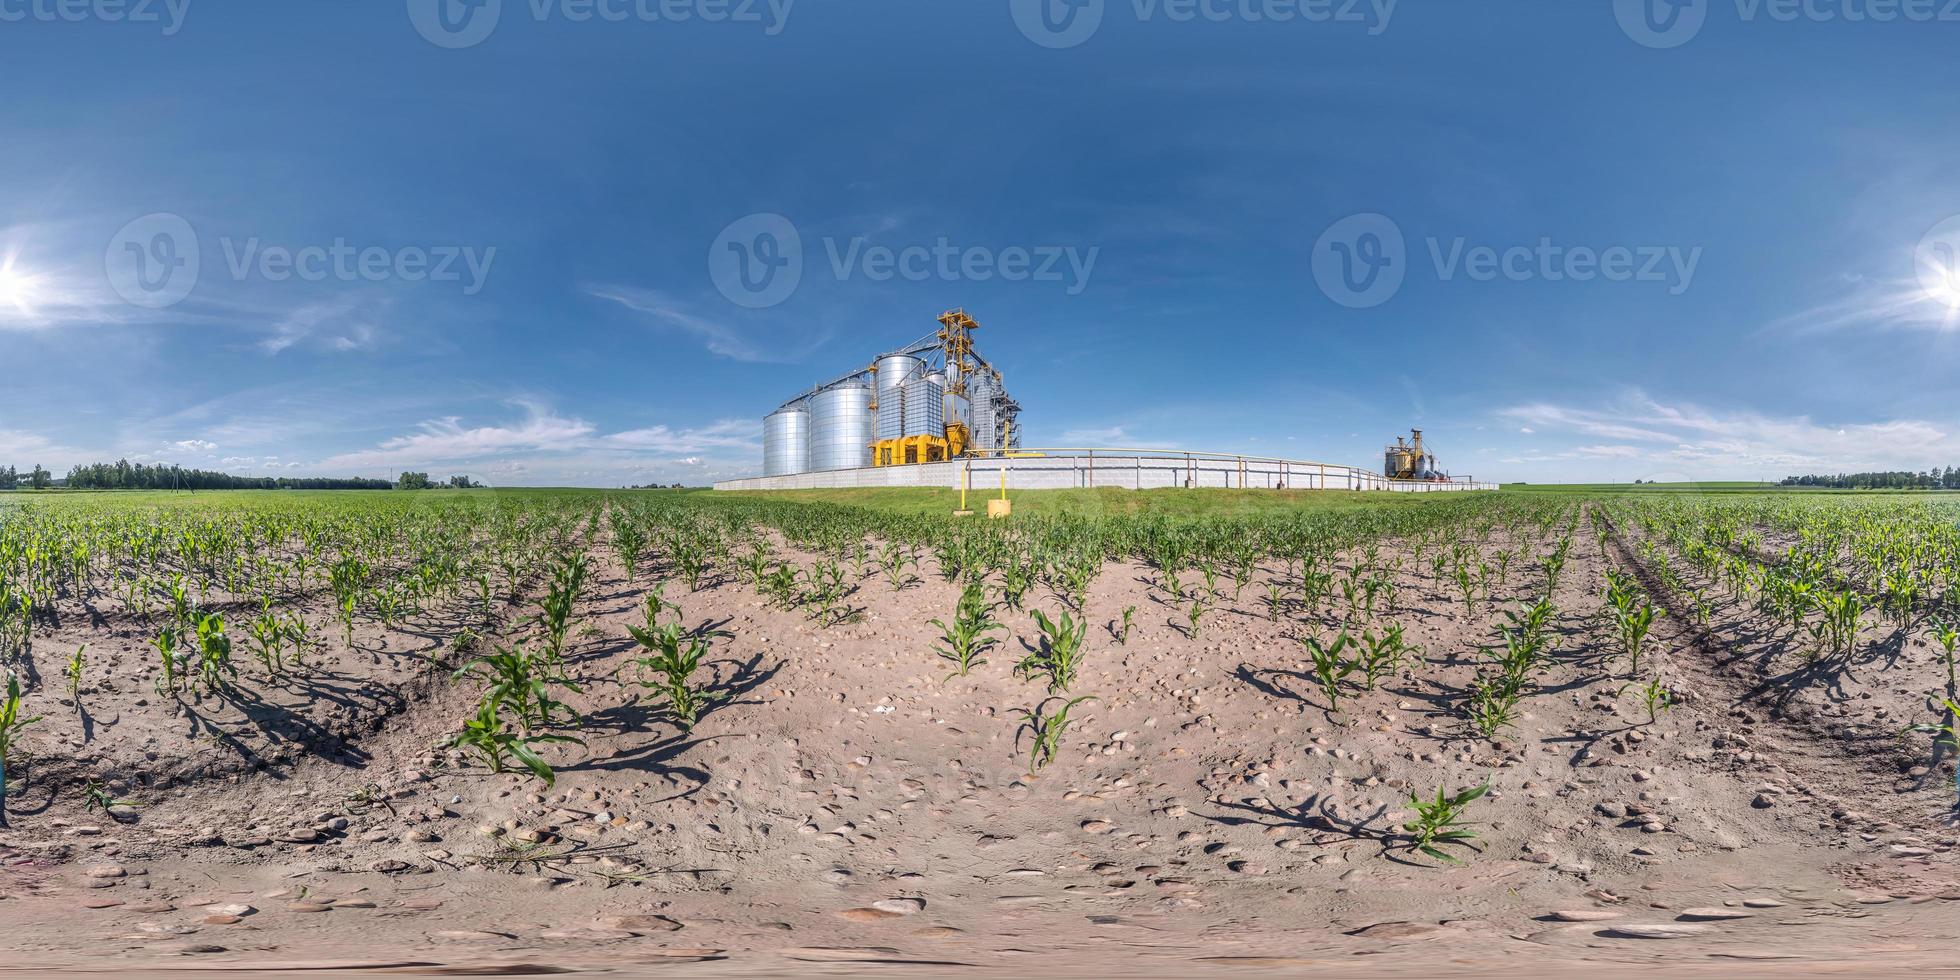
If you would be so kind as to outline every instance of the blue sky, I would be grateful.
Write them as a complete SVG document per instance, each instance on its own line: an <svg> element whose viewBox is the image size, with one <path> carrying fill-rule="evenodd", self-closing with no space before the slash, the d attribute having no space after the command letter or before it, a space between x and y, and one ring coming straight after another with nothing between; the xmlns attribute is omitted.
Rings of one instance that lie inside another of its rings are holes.
<svg viewBox="0 0 1960 980"><path fill-rule="evenodd" d="M1705 0L1655 35L1608 2L1113 0L1040 20L1039 0L510 0L445 35L433 0L129 0L0 0L0 365L0 462L53 468L123 456L263 474L473 473L494 484L701 483L760 470L760 417L788 395L933 330L939 312L963 306L983 323L980 348L1006 371L1031 445L1109 444L1247 452L1370 465L1394 434L1422 425L1449 470L1502 480L1775 478L1801 471L1960 464L1960 272L1939 265L1960 241L1960 21L1886 13L1888 0ZM800 245L800 279L758 295L727 279L727 247L784 221ZM882 275L877 255L910 249L910 274Z"/></svg>

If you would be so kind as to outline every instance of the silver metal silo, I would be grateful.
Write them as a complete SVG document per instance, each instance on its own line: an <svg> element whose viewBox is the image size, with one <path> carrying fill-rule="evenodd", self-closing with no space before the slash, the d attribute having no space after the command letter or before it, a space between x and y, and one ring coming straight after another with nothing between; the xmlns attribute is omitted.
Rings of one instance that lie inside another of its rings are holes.
<svg viewBox="0 0 1960 980"><path fill-rule="evenodd" d="M903 427L907 436L929 435L938 436L944 433L944 390L942 385L934 380L936 376L916 378L902 388L904 411Z"/></svg>
<svg viewBox="0 0 1960 980"><path fill-rule="evenodd" d="M765 418L764 435L765 476L792 475L810 471L811 430L809 409L803 404L799 403L781 409Z"/></svg>
<svg viewBox="0 0 1960 980"><path fill-rule="evenodd" d="M905 424L906 409L903 396L907 386L923 374L926 366L921 359L907 354L881 357L876 363L877 424L876 436L879 440L892 439L919 434L907 430Z"/></svg>
<svg viewBox="0 0 1960 980"><path fill-rule="evenodd" d="M874 427L871 386L860 382L848 382L819 392L810 399L811 450L810 469L817 471L869 467Z"/></svg>
<svg viewBox="0 0 1960 980"><path fill-rule="evenodd" d="M992 375L984 370L974 372L967 378L969 422L974 446L980 449L1000 449L993 404L994 389Z"/></svg>

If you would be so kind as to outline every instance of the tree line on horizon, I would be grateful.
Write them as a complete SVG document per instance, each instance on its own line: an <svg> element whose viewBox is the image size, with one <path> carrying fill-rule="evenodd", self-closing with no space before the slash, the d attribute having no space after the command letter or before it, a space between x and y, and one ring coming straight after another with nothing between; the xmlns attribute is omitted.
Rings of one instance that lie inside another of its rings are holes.
<svg viewBox="0 0 1960 980"><path fill-rule="evenodd" d="M291 477L258 477L188 468L173 464L133 464L126 459L113 462L73 466L64 481L57 481L53 474L38 464L24 474L11 465L0 468L0 490L47 489L59 482L71 489L96 490L305 490L475 489L482 486L467 476L452 476L444 483L436 483L427 473L404 472L398 480L362 478Z"/></svg>
<svg viewBox="0 0 1960 980"><path fill-rule="evenodd" d="M1893 489L1960 490L1960 468L1950 466L1943 469L1937 467L1924 472L1902 471L1874 472L1828 475L1791 476L1784 479L1781 485L1845 489Z"/></svg>

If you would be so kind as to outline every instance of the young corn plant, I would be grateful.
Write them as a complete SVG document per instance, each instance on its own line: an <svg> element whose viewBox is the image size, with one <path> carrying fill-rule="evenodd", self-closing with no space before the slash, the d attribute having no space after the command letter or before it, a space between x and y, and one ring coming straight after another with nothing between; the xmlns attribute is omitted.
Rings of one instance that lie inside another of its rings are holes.
<svg viewBox="0 0 1960 980"><path fill-rule="evenodd" d="M285 625L278 613L273 611L271 596L262 597L260 614L247 622L246 627L248 637L252 644L252 652L260 662L268 677L276 677L283 672L283 651L287 636Z"/></svg>
<svg viewBox="0 0 1960 980"><path fill-rule="evenodd" d="M1066 700L1053 714L1045 714L1048 704L1061 698L1047 699L1033 709L1014 709L1024 720L1023 729L1030 733L1032 743L1029 758L1030 771L1038 772L1053 759L1060 746L1062 738L1071 722L1069 716L1074 707L1084 702L1098 700L1091 696L1085 695Z"/></svg>
<svg viewBox="0 0 1960 980"><path fill-rule="evenodd" d="M8 788L6 777L7 764L12 757L16 737L20 730L40 720L38 716L34 717L24 717L22 688L18 678L9 671L7 675L4 698L0 698L0 828L7 828L6 803Z"/></svg>
<svg viewBox="0 0 1960 980"><path fill-rule="evenodd" d="M1118 637L1119 645L1127 646L1128 641L1133 627L1134 617L1137 608L1134 604L1124 607L1121 616L1120 631Z"/></svg>
<svg viewBox="0 0 1960 980"><path fill-rule="evenodd" d="M850 617L845 601L852 590L848 582L846 571L840 562L833 559L818 562L806 571L804 582L809 603L816 613L815 619L820 627L828 627Z"/></svg>
<svg viewBox="0 0 1960 980"><path fill-rule="evenodd" d="M1657 722L1660 713L1673 708L1675 701L1675 694L1655 679L1642 684L1630 684L1620 690L1623 696L1627 690L1634 690L1647 715L1647 724L1651 725Z"/></svg>
<svg viewBox="0 0 1960 980"><path fill-rule="evenodd" d="M1621 647L1621 652L1628 662L1630 676L1637 676L1640 672L1640 659L1644 651L1646 640L1656 619L1665 614L1665 610L1654 605L1643 597L1638 597L1623 605L1612 606L1613 621Z"/></svg>
<svg viewBox="0 0 1960 980"><path fill-rule="evenodd" d="M207 692L216 693L229 687L230 682L236 678L237 671L231 660L232 644L225 630L225 625L221 615L214 613L198 617L194 634L196 645L196 680L203 685Z"/></svg>
<svg viewBox="0 0 1960 980"><path fill-rule="evenodd" d="M70 699L79 713L82 709L79 692L85 680L87 644L82 644L71 656L63 668L63 675L66 680Z"/></svg>
<svg viewBox="0 0 1960 980"><path fill-rule="evenodd" d="M691 732L704 712L717 699L705 687L696 685L692 679L709 650L708 643L697 637L685 637L679 625L669 624L656 632L649 633L629 626L635 640L650 654L631 663L639 672L636 682L642 687L665 695L669 717L685 732Z"/></svg>
<svg viewBox="0 0 1960 980"><path fill-rule="evenodd" d="M1524 689L1508 672L1495 675L1480 674L1473 682L1466 712L1471 725L1486 738L1493 738L1501 731L1516 724L1520 717Z"/></svg>
<svg viewBox="0 0 1960 980"><path fill-rule="evenodd" d="M493 774L503 774L513 760L550 788L555 782L555 771L537 752L534 746L551 743L584 744L573 736L550 734L528 734L511 730L500 717L500 704L486 696L475 714L465 720L463 730L449 738L443 745L475 752Z"/></svg>
<svg viewBox="0 0 1960 980"><path fill-rule="evenodd" d="M1452 796L1439 786L1433 799L1427 800L1413 793L1408 804L1415 810L1415 817L1402 826L1409 839L1409 850L1451 863L1462 864L1462 860L1440 849L1444 844L1461 844L1466 846L1478 836L1467 828L1470 824L1462 819L1463 812L1470 804L1486 795L1493 788L1487 783L1477 787L1459 790Z"/></svg>
<svg viewBox="0 0 1960 980"><path fill-rule="evenodd" d="M917 555L908 547L903 549L896 543L887 543L879 553L878 563L895 591L902 591L919 580L912 570L917 568L918 562Z"/></svg>
<svg viewBox="0 0 1960 980"><path fill-rule="evenodd" d="M992 618L991 607L986 600L983 584L975 581L964 587L951 625L939 619L930 620L931 624L941 629L943 646L935 647L936 654L954 664L956 669L946 678L967 676L971 669L986 663L983 654L999 642L988 634L1005 628Z"/></svg>
<svg viewBox="0 0 1960 980"><path fill-rule="evenodd" d="M1913 734L1929 734L1934 736L1936 758L1950 752L1960 751L1960 704L1951 698L1942 698L1939 705L1942 719L1940 723L1919 723L1907 726L1902 732L1902 736ZM1956 770L1956 808L1960 808L1960 770Z"/></svg>
<svg viewBox="0 0 1960 980"><path fill-rule="evenodd" d="M1048 680L1048 693L1066 693L1076 679L1084 652L1083 647L1088 625L1086 620L1078 622L1066 611L1060 612L1060 622L1051 620L1039 609L1032 613L1042 634L1038 649L1015 666L1015 674L1031 679L1035 674L1045 674Z"/></svg>
<svg viewBox="0 0 1960 980"><path fill-rule="evenodd" d="M1197 639L1201 637L1201 629L1202 619L1207 608L1207 595L1194 590L1190 596L1190 605L1187 611L1187 620L1189 624L1189 634L1192 639Z"/></svg>
<svg viewBox="0 0 1960 980"><path fill-rule="evenodd" d="M458 680L479 674L486 675L488 683L483 693L484 702L496 705L500 711L508 710L523 733L528 734L553 727L562 711L567 717L568 723L576 723L577 717L570 707L554 698L551 688L557 686L575 692L582 691L578 686L563 678L546 656L520 648L500 647L496 653L469 662L454 672L453 678Z"/></svg>
<svg viewBox="0 0 1960 980"><path fill-rule="evenodd" d="M561 663L576 604L582 596L591 573L591 564L587 555L581 552L562 558L553 571L553 576L535 620L544 633L545 657L554 666Z"/></svg>
<svg viewBox="0 0 1960 980"><path fill-rule="evenodd" d="M1359 663L1346 657L1346 651L1355 642L1344 627L1331 643L1325 643L1318 637L1307 637L1301 641L1306 648L1313 673L1328 701L1330 711L1339 712L1343 682L1360 667Z"/></svg>
<svg viewBox="0 0 1960 980"><path fill-rule="evenodd" d="M180 676L185 670L188 655L180 651L179 640L180 636L177 626L165 626L152 641L158 652L161 672L155 683L157 694L172 698L177 695Z"/></svg>
<svg viewBox="0 0 1960 980"><path fill-rule="evenodd" d="M1853 592L1820 595L1816 604L1822 615L1811 627L1820 649L1833 656L1848 657L1854 652L1864 606L1863 597Z"/></svg>
<svg viewBox="0 0 1960 980"><path fill-rule="evenodd" d="M1388 626L1380 635L1370 631L1363 632L1356 664L1365 679L1368 692L1374 692L1383 678L1392 674L1414 658L1415 650L1405 639L1403 626L1397 624Z"/></svg>
<svg viewBox="0 0 1960 980"><path fill-rule="evenodd" d="M115 807L134 807L139 806L135 802L117 798L97 781L90 778L83 789L83 812L100 812L107 814Z"/></svg>
<svg viewBox="0 0 1960 980"><path fill-rule="evenodd" d="M626 573L629 583L635 581L639 564L645 552L647 541L646 529L630 518L622 510L613 510L610 514L613 547Z"/></svg>

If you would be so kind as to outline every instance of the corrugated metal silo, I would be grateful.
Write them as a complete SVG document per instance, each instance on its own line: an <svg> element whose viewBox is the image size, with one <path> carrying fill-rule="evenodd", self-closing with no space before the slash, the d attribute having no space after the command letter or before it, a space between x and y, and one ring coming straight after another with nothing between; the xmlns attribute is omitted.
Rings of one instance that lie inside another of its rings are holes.
<svg viewBox="0 0 1960 980"><path fill-rule="evenodd" d="M994 391L992 375L984 370L973 372L967 381L970 422L974 447L981 449L999 449L999 436L994 415L993 395Z"/></svg>
<svg viewBox="0 0 1960 980"><path fill-rule="evenodd" d="M944 433L944 390L942 385L927 377L919 377L903 387L904 421L904 436L938 436Z"/></svg>
<svg viewBox="0 0 1960 980"><path fill-rule="evenodd" d="M765 418L764 437L765 475L770 476L792 475L809 471L811 443L810 415L807 407L801 403L781 409Z"/></svg>
<svg viewBox="0 0 1960 980"><path fill-rule="evenodd" d="M871 386L860 382L848 382L819 392L810 399L811 448L810 469L817 471L866 467L870 465L874 427Z"/></svg>
<svg viewBox="0 0 1960 980"><path fill-rule="evenodd" d="M898 438L919 433L907 431L905 423L906 412L903 396L906 387L924 373L926 365L921 359L907 354L881 357L876 363L877 422L876 437L881 440Z"/></svg>

